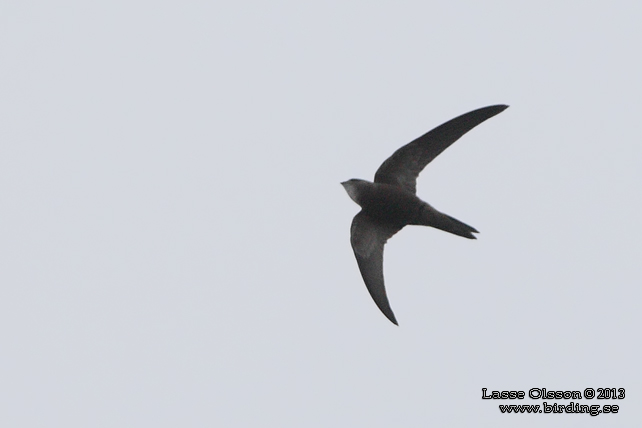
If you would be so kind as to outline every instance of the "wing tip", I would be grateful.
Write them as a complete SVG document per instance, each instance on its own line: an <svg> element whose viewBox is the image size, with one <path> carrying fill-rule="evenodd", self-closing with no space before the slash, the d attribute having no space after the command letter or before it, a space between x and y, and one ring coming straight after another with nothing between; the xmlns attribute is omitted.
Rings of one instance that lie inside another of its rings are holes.
<svg viewBox="0 0 642 428"><path fill-rule="evenodd" d="M387 319L397 326L399 325L393 312L390 306L386 295L384 299L373 298L374 302Z"/></svg>
<svg viewBox="0 0 642 428"><path fill-rule="evenodd" d="M389 314L388 314L384 312L384 314L394 325L399 326L399 325L395 317L395 316L391 310Z"/></svg>
<svg viewBox="0 0 642 428"><path fill-rule="evenodd" d="M384 289L384 294L383 298L380 296L372 296L375 303L380 310L389 321L398 326L398 323L394 314L390 306Z"/></svg>
<svg viewBox="0 0 642 428"><path fill-rule="evenodd" d="M498 104L496 105L492 105L487 107L481 108L484 110L489 110L493 111L493 115L499 114L508 108L509 108L509 105L503 104Z"/></svg>

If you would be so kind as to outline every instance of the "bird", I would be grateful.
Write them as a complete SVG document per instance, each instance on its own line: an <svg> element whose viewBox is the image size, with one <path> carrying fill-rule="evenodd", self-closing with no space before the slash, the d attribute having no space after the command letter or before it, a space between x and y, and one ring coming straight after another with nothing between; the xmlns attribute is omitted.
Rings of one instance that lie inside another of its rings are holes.
<svg viewBox="0 0 642 428"><path fill-rule="evenodd" d="M350 241L360 272L371 297L384 315L394 324L399 325L390 306L386 292L383 273L383 254L385 242L407 225L430 226L469 239L477 239L473 233L479 233L475 228L437 210L416 195L416 183L418 176L427 165L452 144L469 131L481 123L505 110L509 105L493 105L471 111L446 122L400 148L384 161L375 173L374 182L358 179L351 179L341 183L351 199L361 207L361 211L353 218L350 230Z"/></svg>

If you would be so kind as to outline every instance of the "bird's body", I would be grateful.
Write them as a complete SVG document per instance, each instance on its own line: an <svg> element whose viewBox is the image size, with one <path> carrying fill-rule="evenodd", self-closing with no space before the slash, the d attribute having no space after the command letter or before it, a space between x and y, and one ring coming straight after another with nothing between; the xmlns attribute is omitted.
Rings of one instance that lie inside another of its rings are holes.
<svg viewBox="0 0 642 428"><path fill-rule="evenodd" d="M383 248L387 240L407 225L421 225L434 227L456 235L475 240L476 229L437 210L416 196L416 178L426 165L461 136L480 123L506 109L505 104L483 108L470 112L449 121L399 149L383 163L375 175L375 182L353 179L341 183L349 195L362 209L353 220L351 228L351 242L363 279L375 303L391 322L398 324L390 307L386 293L383 276Z"/></svg>
<svg viewBox="0 0 642 428"><path fill-rule="evenodd" d="M358 190L348 190L349 195L355 194L359 196L355 202L360 205L364 214L371 218L380 222L393 224L402 227L409 225L420 225L433 227L471 239L475 239L471 232L478 233L475 229L456 220L438 211L415 195L397 186L384 183L374 183L363 180L353 179L341 184L347 189L357 186Z"/></svg>
<svg viewBox="0 0 642 428"><path fill-rule="evenodd" d="M354 186L358 189L352 192L351 197L354 193L358 198L353 200L360 205L364 212L371 217L383 221L398 222L405 225L417 220L424 204L427 205L415 195L396 186L384 183L374 183L363 180L352 179L347 182L342 183L346 189Z"/></svg>

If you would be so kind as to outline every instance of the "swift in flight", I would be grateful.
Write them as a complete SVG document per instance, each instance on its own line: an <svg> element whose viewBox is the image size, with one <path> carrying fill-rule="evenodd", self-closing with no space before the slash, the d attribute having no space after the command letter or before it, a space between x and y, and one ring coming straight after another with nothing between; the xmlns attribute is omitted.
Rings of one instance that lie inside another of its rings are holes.
<svg viewBox="0 0 642 428"><path fill-rule="evenodd" d="M385 242L406 225L420 225L433 227L469 239L476 239L473 233L479 233L476 229L456 219L438 211L416 195L416 180L421 171L434 159L454 142L476 126L507 109L508 105L495 105L475 110L455 118L441 125L399 149L380 166L375 175L374 182L357 179L352 179L341 183L352 200L362 207L361 211L354 217L351 227L351 243L362 277L371 296L378 307L391 322L398 324L389 303L385 289L383 273L383 253Z"/></svg>

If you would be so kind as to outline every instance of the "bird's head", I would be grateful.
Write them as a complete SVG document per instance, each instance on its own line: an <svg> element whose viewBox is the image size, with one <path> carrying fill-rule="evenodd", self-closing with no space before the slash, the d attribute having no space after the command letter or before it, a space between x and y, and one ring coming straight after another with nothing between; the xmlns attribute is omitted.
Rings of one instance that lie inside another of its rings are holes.
<svg viewBox="0 0 642 428"><path fill-rule="evenodd" d="M367 181L359 179L351 179L341 183L344 188L352 200L358 204L360 204L361 197L364 195L365 190L371 183Z"/></svg>

